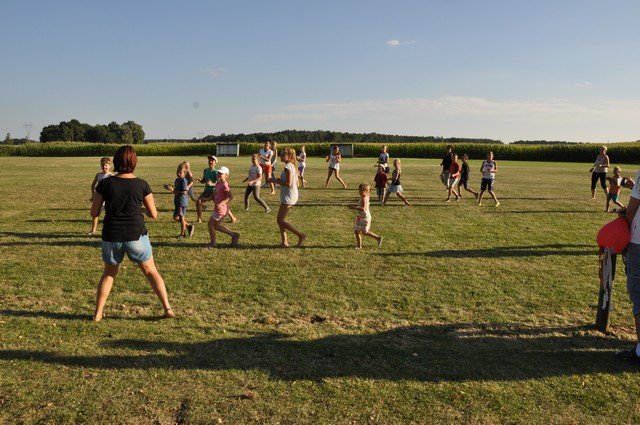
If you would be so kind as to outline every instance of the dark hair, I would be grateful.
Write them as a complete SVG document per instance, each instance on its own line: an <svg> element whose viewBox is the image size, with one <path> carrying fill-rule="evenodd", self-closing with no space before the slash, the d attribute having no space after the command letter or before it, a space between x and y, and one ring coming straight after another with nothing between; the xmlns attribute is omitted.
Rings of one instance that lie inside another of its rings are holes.
<svg viewBox="0 0 640 425"><path fill-rule="evenodd" d="M137 165L137 155L134 149L131 145L120 146L116 152L113 159L114 170L119 173L132 173L135 169Z"/></svg>

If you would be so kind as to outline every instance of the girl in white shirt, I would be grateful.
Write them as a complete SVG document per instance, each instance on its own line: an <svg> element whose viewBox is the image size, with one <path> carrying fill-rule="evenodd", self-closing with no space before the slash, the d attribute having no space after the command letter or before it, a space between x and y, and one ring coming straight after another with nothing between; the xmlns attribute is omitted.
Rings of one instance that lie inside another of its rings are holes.
<svg viewBox="0 0 640 425"><path fill-rule="evenodd" d="M286 220L287 215L292 206L296 204L298 199L298 191L297 182L298 178L295 167L296 157L295 149L288 147L281 151L281 161L285 164L284 169L280 177L276 179L271 179L271 182L281 186L281 192L280 196L281 204L278 212L277 221L279 227L281 238L281 247L289 247L287 233L287 229L298 237L298 242L296 246L302 246L306 238L305 234L301 232L288 222Z"/></svg>
<svg viewBox="0 0 640 425"><path fill-rule="evenodd" d="M339 150L338 146L334 146L332 150L331 154L326 156L326 162L328 162L328 174L325 185L325 188L327 188L331 177L334 173L337 180L343 185L343 189L347 189L347 185L345 183L340 177L339 170L340 170L341 154Z"/></svg>

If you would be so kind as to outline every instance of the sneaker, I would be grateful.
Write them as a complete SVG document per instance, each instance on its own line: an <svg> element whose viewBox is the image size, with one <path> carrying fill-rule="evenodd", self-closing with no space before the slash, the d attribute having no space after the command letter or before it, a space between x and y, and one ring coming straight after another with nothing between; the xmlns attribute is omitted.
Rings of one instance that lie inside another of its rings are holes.
<svg viewBox="0 0 640 425"><path fill-rule="evenodd" d="M482 206L482 202L480 202L479 201L478 206Z"/></svg>
<svg viewBox="0 0 640 425"><path fill-rule="evenodd" d="M618 351L615 355L620 359L626 361L636 363L640 363L640 356L639 358L637 354L635 348L627 350L625 350Z"/></svg>
<svg viewBox="0 0 640 425"><path fill-rule="evenodd" d="M361 250L362 248L357 246L356 245L355 250Z"/></svg>
<svg viewBox="0 0 640 425"><path fill-rule="evenodd" d="M92 231L90 231L85 234L88 236L95 236L96 234L96 232Z"/></svg>
<svg viewBox="0 0 640 425"><path fill-rule="evenodd" d="M248 206L247 208L244 208L244 211L249 211L249 210Z"/></svg>
<svg viewBox="0 0 640 425"><path fill-rule="evenodd" d="M495 207L499 207L500 206L500 202L496 202Z"/></svg>
<svg viewBox="0 0 640 425"><path fill-rule="evenodd" d="M193 233L194 233L195 227L193 224L191 224L187 226L187 235L189 238L192 237Z"/></svg>
<svg viewBox="0 0 640 425"><path fill-rule="evenodd" d="M381 247L384 237L381 236L379 240L378 241L378 247Z"/></svg>
<svg viewBox="0 0 640 425"><path fill-rule="evenodd" d="M271 208L267 208L265 211L265 214L270 213L272 211Z"/></svg>

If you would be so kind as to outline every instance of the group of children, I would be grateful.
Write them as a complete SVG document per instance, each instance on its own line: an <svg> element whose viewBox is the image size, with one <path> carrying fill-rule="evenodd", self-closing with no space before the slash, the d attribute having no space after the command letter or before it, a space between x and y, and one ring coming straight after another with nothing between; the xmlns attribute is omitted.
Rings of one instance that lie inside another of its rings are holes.
<svg viewBox="0 0 640 425"><path fill-rule="evenodd" d="M462 164L458 163L458 155L454 153L451 145L447 145L445 154L441 163L442 169L440 176L442 182L446 188L448 195L444 202L450 202L452 193L457 201L462 198L461 187L474 195L478 202L478 206L482 206L482 200L485 192L488 192L495 202L495 207L501 206L494 191L494 186L495 176L498 171L497 163L494 158L493 152L488 152L480 167L480 171L482 175L481 185L479 193L468 187L468 183L470 172L468 161L468 154L462 154Z"/></svg>

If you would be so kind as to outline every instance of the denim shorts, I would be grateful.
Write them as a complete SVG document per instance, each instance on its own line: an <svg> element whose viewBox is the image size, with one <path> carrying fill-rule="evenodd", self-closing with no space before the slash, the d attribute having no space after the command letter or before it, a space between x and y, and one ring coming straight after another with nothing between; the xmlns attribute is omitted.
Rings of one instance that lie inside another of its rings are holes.
<svg viewBox="0 0 640 425"><path fill-rule="evenodd" d="M186 214L187 207L185 206L176 205L174 208L173 218L174 217L184 217Z"/></svg>
<svg viewBox="0 0 640 425"><path fill-rule="evenodd" d="M640 314L640 244L629 243L627 249L626 260L627 288L630 300L633 306L633 316Z"/></svg>
<svg viewBox="0 0 640 425"><path fill-rule="evenodd" d="M148 235L141 235L137 241L117 242L112 242L102 241L102 258L105 263L111 265L118 265L123 261L125 252L130 260L137 263L142 263L152 258L152 249Z"/></svg>
<svg viewBox="0 0 640 425"><path fill-rule="evenodd" d="M482 178L481 183L481 190L483 191L487 190L492 191L494 187L494 179L492 179Z"/></svg>

